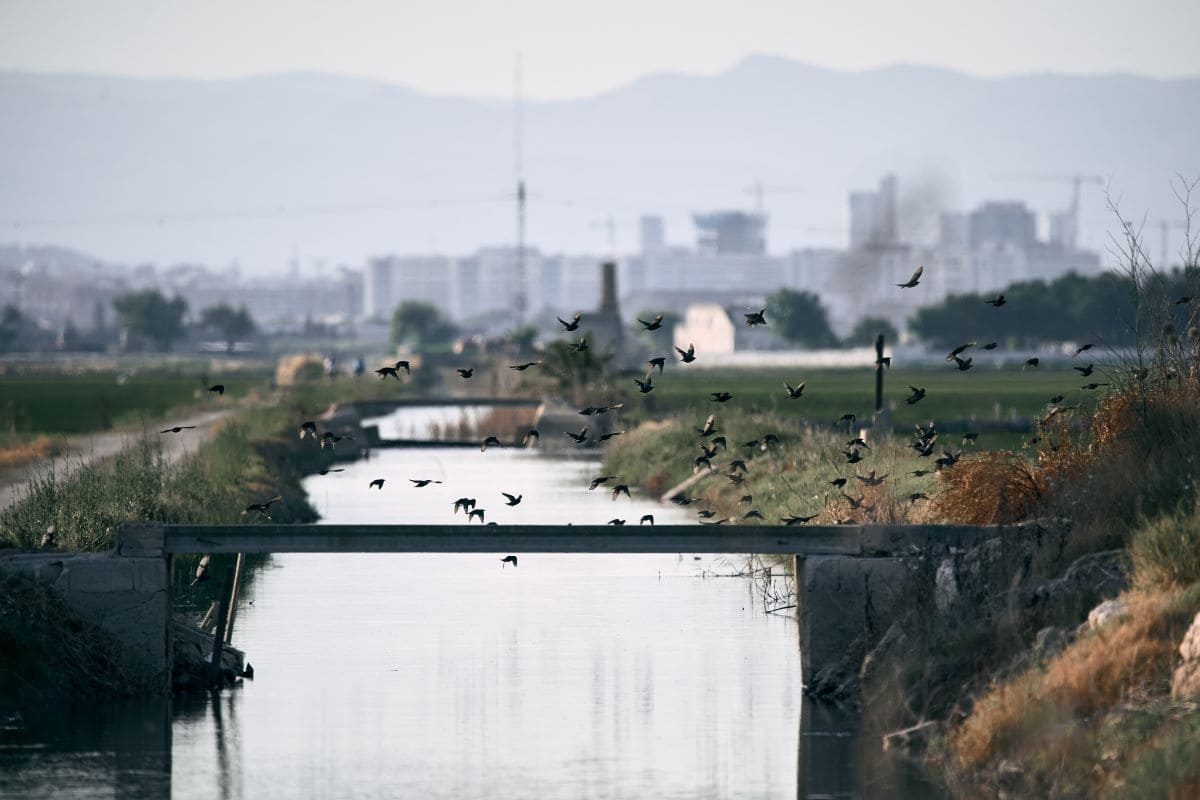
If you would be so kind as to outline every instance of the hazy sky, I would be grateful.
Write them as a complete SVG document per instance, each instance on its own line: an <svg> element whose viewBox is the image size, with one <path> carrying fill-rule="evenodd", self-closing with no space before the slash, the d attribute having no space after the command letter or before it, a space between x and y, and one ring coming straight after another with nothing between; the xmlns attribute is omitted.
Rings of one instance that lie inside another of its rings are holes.
<svg viewBox="0 0 1200 800"><path fill-rule="evenodd" d="M606 90L653 72L716 73L750 53L777 54L828 67L858 69L903 62L944 66L983 76L1046 71L1081 73L1124 71L1163 77L1200 75L1200 55L1194 36L1200 28L1200 0L874 0L602 0L177 0L0 0L0 69L155 76L230 77L302 69L374 77L437 94L507 97L512 95L514 52L523 52L525 94L532 99L571 98Z"/></svg>

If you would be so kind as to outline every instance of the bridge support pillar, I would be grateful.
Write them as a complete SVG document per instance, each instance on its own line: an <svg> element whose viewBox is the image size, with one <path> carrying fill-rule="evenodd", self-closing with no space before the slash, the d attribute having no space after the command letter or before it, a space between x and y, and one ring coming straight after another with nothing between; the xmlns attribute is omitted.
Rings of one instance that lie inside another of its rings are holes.
<svg viewBox="0 0 1200 800"><path fill-rule="evenodd" d="M795 584L803 683L809 688L826 671L858 664L872 643L883 634L894 620L910 574L903 560L895 557L869 557L838 555L811 555L795 557Z"/></svg>

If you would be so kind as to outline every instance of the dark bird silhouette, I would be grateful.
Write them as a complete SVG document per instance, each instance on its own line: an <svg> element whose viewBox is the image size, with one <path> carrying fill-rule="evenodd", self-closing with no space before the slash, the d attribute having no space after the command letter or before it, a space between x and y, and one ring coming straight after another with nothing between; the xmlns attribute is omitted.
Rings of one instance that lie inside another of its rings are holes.
<svg viewBox="0 0 1200 800"><path fill-rule="evenodd" d="M842 487L847 483L847 478L843 477L839 477L827 482L831 485L840 489Z"/></svg>
<svg viewBox="0 0 1200 800"><path fill-rule="evenodd" d="M523 500L523 494L519 495L515 495L505 492L500 492L506 499L506 504L509 506L516 506Z"/></svg>
<svg viewBox="0 0 1200 800"><path fill-rule="evenodd" d="M431 484L441 484L442 480L426 479L408 479L414 486L414 488L423 488Z"/></svg>
<svg viewBox="0 0 1200 800"><path fill-rule="evenodd" d="M891 356L880 356L875 360L874 364L877 366L881 366L885 368L890 368L892 360Z"/></svg>
<svg viewBox="0 0 1200 800"><path fill-rule="evenodd" d="M931 500L926 494L918 492L909 495L907 499L910 503L914 503L920 500Z"/></svg>
<svg viewBox="0 0 1200 800"><path fill-rule="evenodd" d="M398 370L403 369L407 375L411 375L411 363L407 360L398 360L395 364L395 368L398 372Z"/></svg>
<svg viewBox="0 0 1200 800"><path fill-rule="evenodd" d="M697 512L697 516L703 519L709 519L715 516L717 512L707 509Z"/></svg>
<svg viewBox="0 0 1200 800"><path fill-rule="evenodd" d="M380 478L372 480L369 484L369 488L377 488L382 490L386 479Z"/></svg>
<svg viewBox="0 0 1200 800"><path fill-rule="evenodd" d="M565 432L565 435L572 439L577 445L585 442L587 438L588 428L584 426L579 433Z"/></svg>
<svg viewBox="0 0 1200 800"><path fill-rule="evenodd" d="M594 490L599 486L611 480L621 477L616 475L603 475L592 479L589 485L589 490Z"/></svg>
<svg viewBox="0 0 1200 800"><path fill-rule="evenodd" d="M695 359L695 353L694 344L690 344L686 351L676 346L674 349L680 354L680 360L684 363L692 363Z"/></svg>
<svg viewBox="0 0 1200 800"><path fill-rule="evenodd" d="M956 347L948 354L945 360L948 362L954 360L962 353L969 348L975 346L976 342L972 341Z"/></svg>
<svg viewBox="0 0 1200 800"><path fill-rule="evenodd" d="M792 526L801 525L817 518L818 515L811 515L809 516L790 516L781 518L781 522L786 526Z"/></svg>
<svg viewBox="0 0 1200 800"><path fill-rule="evenodd" d="M688 506L697 501L697 498L691 498L681 494L677 494L670 498L671 502L677 505L684 506Z"/></svg>
<svg viewBox="0 0 1200 800"><path fill-rule="evenodd" d="M856 420L856 415L853 413L848 413L843 415L837 420L840 422L845 422L849 425L854 423Z"/></svg>
<svg viewBox="0 0 1200 800"><path fill-rule="evenodd" d="M847 463L856 463L861 462L862 458L859 450L855 448L851 448L850 450L843 452Z"/></svg>
<svg viewBox="0 0 1200 800"><path fill-rule="evenodd" d="M935 460L935 463L939 469L949 468L960 461L961 453L953 453L948 450L943 450L943 456Z"/></svg>
<svg viewBox="0 0 1200 800"><path fill-rule="evenodd" d="M199 583L209 579L208 570L211 558L208 554L201 557L194 573L194 577L188 586L194 586Z"/></svg>
<svg viewBox="0 0 1200 800"><path fill-rule="evenodd" d="M610 520L606 524L617 526L625 526L625 519L615 518Z"/></svg>
<svg viewBox="0 0 1200 800"><path fill-rule="evenodd" d="M623 402L619 402L610 405L597 407L587 407L577 412L579 415L591 416L603 414L611 410L615 410L623 407Z"/></svg>
<svg viewBox="0 0 1200 800"><path fill-rule="evenodd" d="M509 555L501 559L503 569L510 562L514 567L514 568L518 567L518 557L514 555Z"/></svg>
<svg viewBox="0 0 1200 800"><path fill-rule="evenodd" d="M915 288L918 284L923 272L923 266L918 266L907 282L898 284L896 285L901 288Z"/></svg>
<svg viewBox="0 0 1200 800"><path fill-rule="evenodd" d="M1076 357L1082 353L1093 348L1095 344L1089 343L1085 343L1078 348L1072 355L1072 357Z"/></svg>
<svg viewBox="0 0 1200 800"><path fill-rule="evenodd" d="M625 433L624 429L619 431L611 432L601 435L597 440L602 442L607 440L621 435Z"/></svg>
<svg viewBox="0 0 1200 800"><path fill-rule="evenodd" d="M971 444L976 444L978 436L978 432L966 432L962 437L961 443L964 445Z"/></svg>
<svg viewBox="0 0 1200 800"><path fill-rule="evenodd" d="M1063 395L1056 395L1049 399L1049 404L1056 404L1060 403L1065 399Z"/></svg>
<svg viewBox="0 0 1200 800"><path fill-rule="evenodd" d="M714 458L717 454L718 448L714 446L710 446L700 442L699 446L705 458L708 459Z"/></svg>
<svg viewBox="0 0 1200 800"><path fill-rule="evenodd" d="M457 514L461 510L468 512L475 508L476 500L472 498L461 497L454 501L454 513Z"/></svg>
<svg viewBox="0 0 1200 800"><path fill-rule="evenodd" d="M535 429L530 429L525 435L522 442L523 447L528 447L540 440L540 433Z"/></svg>
<svg viewBox="0 0 1200 800"><path fill-rule="evenodd" d="M1028 366L1036 368L1039 366L1040 360L1038 357L1032 357L1024 361L1024 366Z"/></svg>
<svg viewBox="0 0 1200 800"><path fill-rule="evenodd" d="M326 475L332 472L341 472L346 470L343 468L327 468L319 470L319 474Z"/></svg>
<svg viewBox="0 0 1200 800"><path fill-rule="evenodd" d="M731 471L747 472L748 468L744 460L740 459L734 459L729 462L729 467Z"/></svg>
<svg viewBox="0 0 1200 800"><path fill-rule="evenodd" d="M759 325L766 325L767 323L765 319L765 308L764 308L757 312L744 313L745 320L748 327L753 327Z"/></svg>
<svg viewBox="0 0 1200 800"><path fill-rule="evenodd" d="M327 447L332 450L336 450L336 444L341 441L355 439L350 435L339 435L327 430L320 438L320 444L322 448Z"/></svg>
<svg viewBox="0 0 1200 800"><path fill-rule="evenodd" d="M926 396L926 390L922 387L918 387L910 385L908 388L913 392L904 402L910 405L914 405Z"/></svg>
<svg viewBox="0 0 1200 800"><path fill-rule="evenodd" d="M508 368L518 371L524 371L531 367L542 364L542 361L534 361L518 364L508 365Z"/></svg>
<svg viewBox="0 0 1200 800"><path fill-rule="evenodd" d="M651 377L647 375L644 381L636 379L632 380L638 387L638 391L641 393L646 394L652 391L655 387L653 386Z"/></svg>
<svg viewBox="0 0 1200 800"><path fill-rule="evenodd" d="M648 523L649 525L654 526L654 518L653 514L646 514L641 517L639 521L639 525L646 524Z"/></svg>
<svg viewBox="0 0 1200 800"><path fill-rule="evenodd" d="M856 437L846 442L845 447L861 447L866 449L870 449L869 444L861 437Z"/></svg>
<svg viewBox="0 0 1200 800"><path fill-rule="evenodd" d="M959 371L965 371L971 368L973 359L969 357L964 360L956 356L954 359L956 366Z"/></svg>
<svg viewBox="0 0 1200 800"><path fill-rule="evenodd" d="M650 359L646 362L649 368L647 372L647 378L652 370L657 367L661 376L664 368L666 357L661 356Z"/></svg>
<svg viewBox="0 0 1200 800"><path fill-rule="evenodd" d="M189 429L193 429L197 426L191 425L187 425L183 426L177 426L160 431L160 433L178 433L184 430Z"/></svg>
<svg viewBox="0 0 1200 800"><path fill-rule="evenodd" d="M988 304L992 306L997 308L1002 306L1006 304L1005 296L1002 294L991 300L984 301Z"/></svg>
<svg viewBox="0 0 1200 800"><path fill-rule="evenodd" d="M710 440L710 444L714 450L714 454L716 452L716 448L727 449L727 440L725 436L719 435Z"/></svg>
<svg viewBox="0 0 1200 800"><path fill-rule="evenodd" d="M704 425L700 428L695 429L700 435L702 437L708 436L716 431L715 426L715 414L710 414L706 419Z"/></svg>
<svg viewBox="0 0 1200 800"><path fill-rule="evenodd" d="M664 316L661 312L651 322L647 322L639 318L636 320L643 326L643 330L652 331L660 329Z"/></svg>
<svg viewBox="0 0 1200 800"><path fill-rule="evenodd" d="M390 376L394 378L398 381L400 380L396 367L388 366L384 366L373 371L383 380Z"/></svg>
<svg viewBox="0 0 1200 800"><path fill-rule="evenodd" d="M299 429L299 438L302 440L308 436L310 436L315 440L318 438L317 427L314 421L305 421L300 424Z"/></svg>
<svg viewBox="0 0 1200 800"><path fill-rule="evenodd" d="M469 379L473 376L474 372L474 368L460 368L455 370L460 376L463 380Z"/></svg>
<svg viewBox="0 0 1200 800"><path fill-rule="evenodd" d="M694 474L702 469L709 471L713 471L709 457L705 455L700 455L693 460L693 474Z"/></svg>
<svg viewBox="0 0 1200 800"><path fill-rule="evenodd" d="M223 395L225 388L225 384L215 384L207 388L208 391L217 393L219 395Z"/></svg>
<svg viewBox="0 0 1200 800"><path fill-rule="evenodd" d="M743 484L746 477L741 473L731 470L726 476L732 485L739 486Z"/></svg>
<svg viewBox="0 0 1200 800"><path fill-rule="evenodd" d="M1081 377L1087 377L1093 374L1093 364L1089 363L1084 367L1080 367L1076 366L1071 368L1080 373Z"/></svg>
<svg viewBox="0 0 1200 800"><path fill-rule="evenodd" d="M720 391L722 392L711 392L710 395L712 401L722 403L726 402L734 397L728 392Z"/></svg>
<svg viewBox="0 0 1200 800"><path fill-rule="evenodd" d="M1190 296L1182 296L1173 303L1177 305L1182 304L1186 304L1191 302L1194 298Z"/></svg>
<svg viewBox="0 0 1200 800"><path fill-rule="evenodd" d="M618 484L611 489L611 499L614 501L622 494L631 499L630 491L628 485L622 484Z"/></svg>
<svg viewBox="0 0 1200 800"><path fill-rule="evenodd" d="M797 386L793 387L789 383L785 382L783 383L788 399L798 399L802 397L806 382L800 382Z"/></svg>
<svg viewBox="0 0 1200 800"><path fill-rule="evenodd" d="M838 492L848 503L852 510L857 510L863 506L864 497L860 497L856 498L843 492Z"/></svg>
<svg viewBox="0 0 1200 800"><path fill-rule="evenodd" d="M867 476L863 476L855 474L855 478L861 482L866 486L876 486L881 485L888 476L887 474L876 477L876 471L872 469Z"/></svg>
<svg viewBox="0 0 1200 800"><path fill-rule="evenodd" d="M989 342L983 345L982 349L990 351L996 349L998 346L998 342Z"/></svg>
<svg viewBox="0 0 1200 800"><path fill-rule="evenodd" d="M478 518L482 525L485 521L485 509L481 508L474 508L469 511L467 516L469 524L473 518Z"/></svg>
<svg viewBox="0 0 1200 800"><path fill-rule="evenodd" d="M915 470L907 473L915 477L923 477L927 475L932 474L930 470Z"/></svg>
<svg viewBox="0 0 1200 800"><path fill-rule="evenodd" d="M742 520L748 520L754 518L763 519L762 514L758 510L752 509L743 516Z"/></svg>
<svg viewBox="0 0 1200 800"><path fill-rule="evenodd" d="M503 444L497 436L492 435L485 438L481 443L480 449L484 453L490 446L503 447Z"/></svg>
<svg viewBox="0 0 1200 800"><path fill-rule="evenodd" d="M762 442L761 449L765 451L770 446L779 444L779 437L772 433L767 433L762 436Z"/></svg>
<svg viewBox="0 0 1200 800"><path fill-rule="evenodd" d="M576 312L570 321L563 320L561 317L557 317L558 321L563 325L565 331L572 332L578 329L582 318L582 313Z"/></svg>
<svg viewBox="0 0 1200 800"><path fill-rule="evenodd" d="M1102 386L1108 386L1110 383L1090 383L1082 386L1081 385L1081 389L1088 390L1094 390Z"/></svg>
<svg viewBox="0 0 1200 800"><path fill-rule="evenodd" d="M739 500L739 504L748 504L753 502L753 495L747 494L742 496Z"/></svg>
<svg viewBox="0 0 1200 800"><path fill-rule="evenodd" d="M584 337L581 337L578 342L568 343L568 347L575 352L582 352L588 350L589 346L588 340Z"/></svg>
<svg viewBox="0 0 1200 800"><path fill-rule="evenodd" d="M271 505L282 500L282 496L277 496L263 503L253 503L247 506L242 513L243 515L248 513L255 512L261 513L265 516L268 515Z"/></svg>

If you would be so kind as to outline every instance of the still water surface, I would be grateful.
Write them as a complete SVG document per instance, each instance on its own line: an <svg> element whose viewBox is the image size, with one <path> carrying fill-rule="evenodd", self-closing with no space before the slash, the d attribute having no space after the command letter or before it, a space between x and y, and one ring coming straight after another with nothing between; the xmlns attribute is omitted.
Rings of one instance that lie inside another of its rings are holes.
<svg viewBox="0 0 1200 800"><path fill-rule="evenodd" d="M795 622L783 615L766 615L746 579L702 577L706 572L730 572L722 557L529 554L515 568L503 566L496 555L277 555L249 582L233 639L254 664L257 679L225 693L178 698L172 703L73 711L57 722L39 722L0 741L0 796L239 798L501 798L796 797L802 692ZM606 493L585 488L600 466L594 459L512 450L384 450L337 473L309 478L305 486L325 521L333 523L453 523L452 499L472 495L498 524L598 523L652 513L659 522L689 521L692 515L640 498L611 501ZM500 491L525 495L516 508L505 507ZM416 490L408 478L432 478L445 482ZM384 490L367 489L370 479L386 478Z"/></svg>

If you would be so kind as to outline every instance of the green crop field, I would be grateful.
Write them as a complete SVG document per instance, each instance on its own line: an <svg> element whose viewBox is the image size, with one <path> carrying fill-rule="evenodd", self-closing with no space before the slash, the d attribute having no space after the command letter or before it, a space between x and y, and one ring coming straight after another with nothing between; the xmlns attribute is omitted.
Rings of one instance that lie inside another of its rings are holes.
<svg viewBox="0 0 1200 800"><path fill-rule="evenodd" d="M653 417L682 410L700 417L724 407L792 415L806 422L828 424L847 413L855 413L861 421L869 419L874 408L875 376L874 368L814 369L720 369L692 370L676 364L660 376L654 375L654 391L644 396L634 390L626 408ZM1098 370L1088 379L1069 369L999 369L982 366L961 372L948 365L945 369L902 367L884 370L883 406L891 411L894 425L899 429L930 421L1028 419L1045 412L1051 396L1064 395L1064 405L1081 404L1086 410L1094 406L1098 391L1081 390L1082 384L1109 380ZM795 386L803 380L807 385L800 399L788 399L783 386L785 381ZM927 395L915 405L905 404L910 385L925 388ZM711 401L709 392L727 391L734 397L724 404Z"/></svg>
<svg viewBox="0 0 1200 800"><path fill-rule="evenodd" d="M0 376L0 430L21 434L75 434L134 424L142 420L159 419L171 411L214 406L222 399L208 392L201 373L141 371L137 372L37 373ZM244 373L219 377L226 386L226 399L239 396L251 388L265 385L265 376Z"/></svg>

